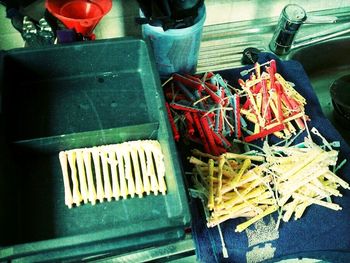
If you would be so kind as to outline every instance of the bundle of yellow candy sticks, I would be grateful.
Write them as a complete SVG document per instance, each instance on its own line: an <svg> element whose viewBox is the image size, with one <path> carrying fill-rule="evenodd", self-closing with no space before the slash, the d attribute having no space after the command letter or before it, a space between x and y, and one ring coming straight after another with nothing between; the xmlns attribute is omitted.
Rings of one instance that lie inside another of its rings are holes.
<svg viewBox="0 0 350 263"><path fill-rule="evenodd" d="M265 143L263 149L263 154L257 155L226 153L219 156L214 156L193 149L192 155L189 159L190 163L194 164L192 175L194 186L193 192L203 200L207 214L207 227L213 227L231 218L245 217L250 219L236 227L236 232L242 231L260 219L278 210L283 221L288 222L294 213L294 219L301 218L306 208L312 204L319 205L332 210L341 210L340 206L331 200L332 196L341 197L339 187L350 189L349 184L337 176L330 168L336 165L338 152L330 147L320 147L306 137L303 144L291 147L279 146L270 146Z"/></svg>

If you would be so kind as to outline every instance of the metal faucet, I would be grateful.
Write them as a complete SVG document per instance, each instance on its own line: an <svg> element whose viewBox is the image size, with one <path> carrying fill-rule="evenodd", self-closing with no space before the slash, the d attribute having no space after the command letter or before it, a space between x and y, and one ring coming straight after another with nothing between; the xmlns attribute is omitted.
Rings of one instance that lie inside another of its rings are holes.
<svg viewBox="0 0 350 263"><path fill-rule="evenodd" d="M310 35L299 40L298 42L294 41L296 35L301 25L307 23L311 24L328 23L336 23L338 17L332 16L313 16L307 15L306 11L300 6L295 4L290 4L285 6L279 18L278 23L271 41L269 45L271 51L278 55L285 55L289 53L291 49L308 45L317 42L325 40L341 35L345 34L350 32L350 23L343 24L332 29Z"/></svg>

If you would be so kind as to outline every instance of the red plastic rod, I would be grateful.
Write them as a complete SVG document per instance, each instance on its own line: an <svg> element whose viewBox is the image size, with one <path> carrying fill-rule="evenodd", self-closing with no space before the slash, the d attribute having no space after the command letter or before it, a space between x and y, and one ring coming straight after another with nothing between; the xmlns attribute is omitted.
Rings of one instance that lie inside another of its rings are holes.
<svg viewBox="0 0 350 263"><path fill-rule="evenodd" d="M235 123L236 137L239 138L242 136L241 127L241 121L240 116L241 118L240 111L240 97L239 95L235 95L235 107L234 109Z"/></svg>
<svg viewBox="0 0 350 263"><path fill-rule="evenodd" d="M265 124L270 124L271 122L271 110L269 104L269 94L267 88L267 83L265 79L264 78L261 82L262 92L262 99L261 116L266 120ZM278 100L280 100L279 97L278 98ZM276 95L279 96L278 94Z"/></svg>
<svg viewBox="0 0 350 263"><path fill-rule="evenodd" d="M168 116L171 126L173 132L174 140L178 142L180 138L180 135L178 131L172 115L171 112L169 105L166 101L165 104Z"/></svg>
<svg viewBox="0 0 350 263"><path fill-rule="evenodd" d="M284 124L281 123L271 128L266 130L267 129L262 129L262 131L258 133L245 137L244 140L246 142L251 142L251 141L265 137L270 134L283 130L285 128Z"/></svg>
<svg viewBox="0 0 350 263"><path fill-rule="evenodd" d="M214 139L212 134L212 130L210 128L207 120L205 117L201 117L200 120L204 133L208 141L209 146L213 155L217 156L220 154L219 150L218 150Z"/></svg>
<svg viewBox="0 0 350 263"><path fill-rule="evenodd" d="M183 76L178 74L174 74L173 76L173 80L181 82L182 84L186 86L197 90L202 91L204 88L202 84L203 83L198 82Z"/></svg>
<svg viewBox="0 0 350 263"><path fill-rule="evenodd" d="M187 132L189 135L193 135L195 131L193 125L194 125L194 121L190 112L185 112L184 114L187 126Z"/></svg>
<svg viewBox="0 0 350 263"><path fill-rule="evenodd" d="M205 152L210 153L210 148L208 143L206 139L206 137L202 128L199 117L197 113L192 113L192 116L196 127L201 140L202 144L204 147Z"/></svg>
<svg viewBox="0 0 350 263"><path fill-rule="evenodd" d="M174 109L183 111L188 112L198 113L199 112L203 113L207 113L207 111L185 105L183 105L179 103L178 103L173 102L169 103L169 106Z"/></svg>

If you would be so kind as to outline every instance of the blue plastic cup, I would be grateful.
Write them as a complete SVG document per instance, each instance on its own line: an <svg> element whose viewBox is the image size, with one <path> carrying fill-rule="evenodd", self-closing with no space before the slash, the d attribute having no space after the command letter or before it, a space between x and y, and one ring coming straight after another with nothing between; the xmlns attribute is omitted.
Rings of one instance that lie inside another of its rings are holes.
<svg viewBox="0 0 350 263"><path fill-rule="evenodd" d="M168 78L174 73L185 73L192 74L196 72L199 50L203 28L206 16L205 8L204 4L199 10L198 15L193 26L179 29L169 29L164 31L162 27L153 26L145 23L142 28L143 37L149 39L154 52L155 59L158 71L161 78Z"/></svg>

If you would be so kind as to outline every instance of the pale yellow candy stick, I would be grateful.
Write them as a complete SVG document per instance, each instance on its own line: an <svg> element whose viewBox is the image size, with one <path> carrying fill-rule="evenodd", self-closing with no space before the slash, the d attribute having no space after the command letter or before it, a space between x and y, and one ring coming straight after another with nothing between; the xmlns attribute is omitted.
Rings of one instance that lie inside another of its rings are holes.
<svg viewBox="0 0 350 263"><path fill-rule="evenodd" d="M76 158L77 162L79 179L80 187L81 194L84 202L86 204L88 201L89 196L88 191L86 179L86 175L85 171L84 164L83 154L81 150L77 150L76 153Z"/></svg>
<svg viewBox="0 0 350 263"><path fill-rule="evenodd" d="M314 198L302 195L303 194L294 193L293 196L293 198L295 198L315 204L326 207L327 208L334 210L342 210L341 206L340 206L337 204L331 203Z"/></svg>
<svg viewBox="0 0 350 263"><path fill-rule="evenodd" d="M278 81L282 86L284 90L287 94L295 99L300 103L304 105L306 104L306 99L301 95L278 73L275 73L275 76Z"/></svg>
<svg viewBox="0 0 350 263"><path fill-rule="evenodd" d="M76 159L76 152L73 150L67 152L68 160L71 171L71 177L73 185L72 190L73 198L73 202L79 207L82 200L82 197L79 190L79 183L77 178Z"/></svg>
<svg viewBox="0 0 350 263"><path fill-rule="evenodd" d="M242 214L247 214L245 213L250 212L252 211L249 207L245 207L240 210L240 211L233 213L227 214L217 217L213 217L209 219L207 223L207 227L214 227L217 225L222 223L227 220L239 217L241 217ZM253 211L253 216L257 215L256 214L256 213L257 212Z"/></svg>
<svg viewBox="0 0 350 263"><path fill-rule="evenodd" d="M249 98L251 103L252 103L252 107L254 110L258 120L260 127L264 127L265 125L265 118L264 120L260 114L260 111L258 111L258 107L256 103L255 97L254 96L250 90L251 89L245 88L247 87L242 87L243 89L247 94Z"/></svg>
<svg viewBox="0 0 350 263"><path fill-rule="evenodd" d="M243 162L243 163L240 170L239 171L237 175L233 180L231 186L236 187L236 186L241 179L243 175L249 168L251 164L251 163L250 159L245 159Z"/></svg>
<svg viewBox="0 0 350 263"><path fill-rule="evenodd" d="M292 215L300 201L298 199L294 199L292 202L288 203L287 209L283 216L282 220L285 222L288 222L290 219Z"/></svg>
<svg viewBox="0 0 350 263"><path fill-rule="evenodd" d="M291 122L287 122L286 124L290 133L295 134L296 133L296 129L295 128Z"/></svg>
<svg viewBox="0 0 350 263"><path fill-rule="evenodd" d="M218 170L218 185L216 190L216 194L217 198L216 202L219 203L222 201L222 193L223 195L222 188L223 184L222 179L223 171L223 167L226 161L226 160L222 155L219 159Z"/></svg>
<svg viewBox="0 0 350 263"><path fill-rule="evenodd" d="M216 156L206 153L202 152L201 151L197 149L194 149L190 152L192 152L192 154L199 157L203 157L215 160L218 160L219 158L220 157Z"/></svg>
<svg viewBox="0 0 350 263"><path fill-rule="evenodd" d="M278 210L278 206L276 205L272 205L274 206L270 206L265 210L261 213L247 221L241 224L236 227L235 232L241 232L259 220L267 215L268 215Z"/></svg>
<svg viewBox="0 0 350 263"><path fill-rule="evenodd" d="M104 189L105 198L109 201L111 201L113 196L112 189L110 181L109 169L107 155L108 154L106 149L104 148L106 147L101 147L100 150L100 154L102 166L103 175Z"/></svg>
<svg viewBox="0 0 350 263"><path fill-rule="evenodd" d="M112 182L112 187L113 197L117 200L119 199L120 193L118 178L118 176L117 167L118 163L116 159L116 155L112 148L109 148L108 153L108 158L111 170Z"/></svg>
<svg viewBox="0 0 350 263"><path fill-rule="evenodd" d="M246 214L248 212L253 212L253 216L256 216L257 214L258 213L254 210L258 210L258 209L252 210L252 207L250 207L244 204L241 204L238 206L234 208L236 209L228 211L226 214L218 215L212 215L207 224L208 227L213 227L229 219L240 217L242 217L242 214ZM260 211L262 211L260 207L259 209Z"/></svg>
<svg viewBox="0 0 350 263"><path fill-rule="evenodd" d="M122 146L122 152L124 160L125 168L125 177L127 180L127 184L128 192L131 197L134 197L135 193L135 186L134 179L132 171L130 156L130 150L127 143L123 143Z"/></svg>
<svg viewBox="0 0 350 263"><path fill-rule="evenodd" d="M140 163L142 176L143 184L144 191L145 191L147 195L149 195L151 191L151 188L148 174L147 169L146 161L145 157L145 153L142 147L138 147L138 150L137 148Z"/></svg>
<svg viewBox="0 0 350 263"><path fill-rule="evenodd" d="M339 205L327 202L324 202L319 199L325 198L322 196L309 195L306 199L304 195L294 195L294 198L298 199L303 202L297 206L295 210L295 220L300 219L307 207L313 204L317 204L317 203L322 206L323 205L324 205L328 208L335 210L341 210L341 208ZM321 203L317 201L315 203L316 198L317 199L322 202Z"/></svg>
<svg viewBox="0 0 350 263"><path fill-rule="evenodd" d="M91 162L91 154L89 150L88 149L84 149L83 152L83 156L86 174L87 176L88 190L89 196L89 200L93 206L94 205L96 204L96 193L93 176Z"/></svg>
<svg viewBox="0 0 350 263"><path fill-rule="evenodd" d="M143 195L143 191L144 193L142 182L140 168L137 151L135 143L130 143L130 150L133 168L134 172L135 182L135 191L136 193L139 197L140 199Z"/></svg>
<svg viewBox="0 0 350 263"><path fill-rule="evenodd" d="M313 184L322 189L331 195L342 197L343 195L336 189L337 187L333 184L335 183L331 183L331 185L329 185L330 181L326 182L327 181L323 181L321 182L319 178L317 181L318 182L312 182Z"/></svg>
<svg viewBox="0 0 350 263"><path fill-rule="evenodd" d="M151 188L154 194L157 195L159 190L159 187L156 176L154 166L152 155L152 153L148 145L147 144L143 144L142 146L144 149L146 156L147 173L150 178L151 186Z"/></svg>
<svg viewBox="0 0 350 263"><path fill-rule="evenodd" d="M304 168L314 163L315 163L315 161L320 159L321 157L321 150L315 149L314 150L310 150L309 154L303 159L300 162L296 163L294 167L281 176L282 181L283 180L290 179L294 174L298 173Z"/></svg>
<svg viewBox="0 0 350 263"><path fill-rule="evenodd" d="M116 153L118 165L118 169L120 186L120 190L121 196L125 199L126 199L128 194L128 190L125 177L124 162L121 145L116 145Z"/></svg>
<svg viewBox="0 0 350 263"><path fill-rule="evenodd" d="M250 187L249 187L238 194L236 192L236 195L230 199L225 202L221 203L222 204L217 205L216 209L229 209L235 205L240 203L245 201L244 200L244 199L248 200L249 199L257 197L261 197L261 196L266 190L267 189L263 186L261 185L250 189Z"/></svg>
<svg viewBox="0 0 350 263"><path fill-rule="evenodd" d="M70 186L70 184L68 170L67 156L65 152L63 151L62 150L59 154L59 158L63 176L64 187L65 195L65 204L70 208L72 208L73 200L71 191Z"/></svg>
<svg viewBox="0 0 350 263"><path fill-rule="evenodd" d="M295 208L295 212L294 219L297 220L301 218L307 207L311 205L313 203L306 201L304 201L304 202L300 204Z"/></svg>
<svg viewBox="0 0 350 263"><path fill-rule="evenodd" d="M262 110L262 95L261 93L257 93L256 96L256 101L257 111L260 113L262 113L262 118L265 118L264 113Z"/></svg>
<svg viewBox="0 0 350 263"><path fill-rule="evenodd" d="M350 189L350 188L349 184L336 175L330 171L323 175L329 180L335 182L339 184L345 189Z"/></svg>
<svg viewBox="0 0 350 263"><path fill-rule="evenodd" d="M247 119L251 122L255 124L258 124L258 119L257 121L256 115L249 110L247 110L241 109L240 113L244 115L245 115L246 119Z"/></svg>
<svg viewBox="0 0 350 263"><path fill-rule="evenodd" d="M165 195L167 189L165 181L165 171L164 158L163 154L161 150L161 147L158 141L150 141L155 162L155 166L157 173L158 183L159 187L159 191L164 195Z"/></svg>
<svg viewBox="0 0 350 263"><path fill-rule="evenodd" d="M309 182L322 175L322 171L324 174L324 170L327 168L323 168L319 170L321 171L315 171L310 174L311 175L306 175L302 180L289 182L288 183L287 185L284 185L284 189L280 190L279 188L278 190L282 196L283 197L278 200L279 205L283 206L288 200L296 190L309 183Z"/></svg>
<svg viewBox="0 0 350 263"><path fill-rule="evenodd" d="M222 194L223 194L232 190L240 186L240 182L243 177L246 184L246 181L247 183L245 174L251 174L252 180L253 178L255 179L257 175L255 174L255 170L259 170L257 168L255 169L248 170L249 167L251 163L250 159L244 159L243 163L239 171L235 176L228 184L223 186L222 189Z"/></svg>
<svg viewBox="0 0 350 263"><path fill-rule="evenodd" d="M313 182L316 180L314 180L308 184L305 185L305 188L310 190L317 194L317 195L325 197L330 197L328 196L332 195L323 188L324 187L320 188L319 187L314 185Z"/></svg>
<svg viewBox="0 0 350 263"><path fill-rule="evenodd" d="M244 185L257 179L263 178L262 175L263 177L262 171L263 167L259 166L257 166L249 170L245 173L243 175L241 178L241 180L237 183L235 187L241 187ZM234 188L230 187L227 189L231 190ZM228 190L224 189L222 189L226 191ZM266 181L265 178L264 181ZM266 179L268 179L267 177Z"/></svg>
<svg viewBox="0 0 350 263"><path fill-rule="evenodd" d="M235 153L228 152L222 155L227 159L244 159L242 160L248 159L252 161L257 161L261 162L265 161L265 157L264 156L252 155L239 154Z"/></svg>
<svg viewBox="0 0 350 263"><path fill-rule="evenodd" d="M97 147L93 147L91 150L94 164L95 171L96 185L97 195L97 199L102 203L104 200L104 196L105 196L103 187L101 170L100 163L100 158L99 151Z"/></svg>
<svg viewBox="0 0 350 263"><path fill-rule="evenodd" d="M207 206L209 210L213 210L214 208L214 186L213 182L214 172L214 161L213 159L209 159L208 161L209 171L209 193L208 202Z"/></svg>
<svg viewBox="0 0 350 263"><path fill-rule="evenodd" d="M201 160L193 156L192 155L189 159L189 161L190 163L198 166L202 166L207 167L208 164Z"/></svg>

